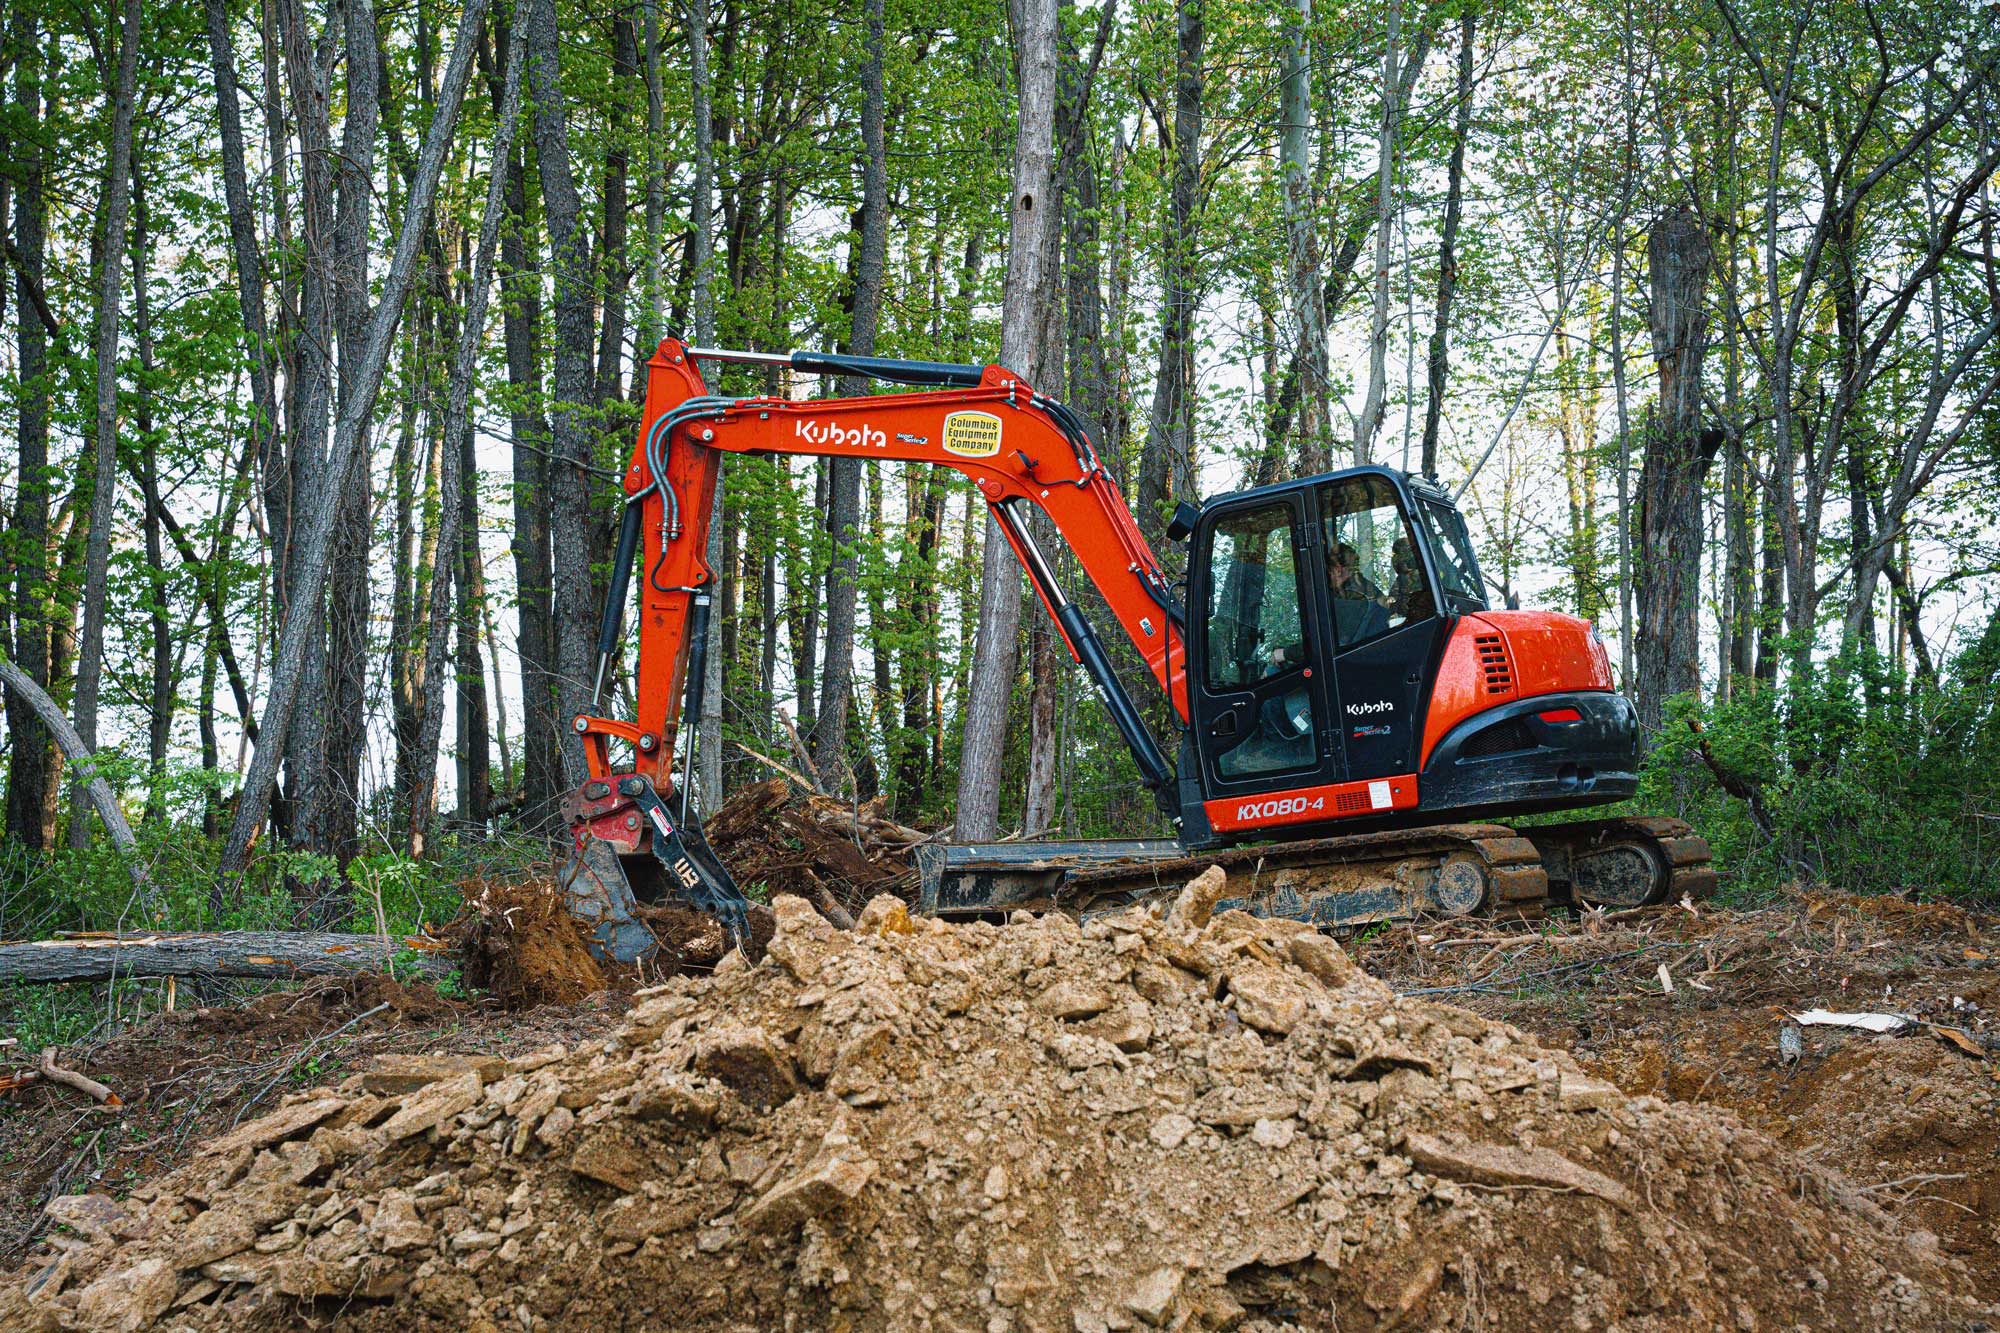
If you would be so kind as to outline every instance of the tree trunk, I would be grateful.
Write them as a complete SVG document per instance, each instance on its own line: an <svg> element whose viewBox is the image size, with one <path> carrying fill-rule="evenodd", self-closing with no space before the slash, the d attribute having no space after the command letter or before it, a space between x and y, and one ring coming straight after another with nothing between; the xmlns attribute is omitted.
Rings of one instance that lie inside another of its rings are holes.
<svg viewBox="0 0 2000 1333"><path fill-rule="evenodd" d="M690 213L692 268L691 299L697 345L712 345L715 335L713 212L715 141L712 111L712 80L709 64L709 12L707 0L689 0L689 41L695 145L694 179ZM696 722L697 778L702 810L710 815L720 809L724 796L722 729L725 655L711 648L705 659L701 715ZM723 560L721 516L726 502L726 458L717 472L707 550L704 557L712 570L720 570Z"/></svg>
<svg viewBox="0 0 2000 1333"><path fill-rule="evenodd" d="M1017 135L1013 167L1007 276L1001 318L1001 364L1025 374L1033 362L1045 304L1053 293L1054 275L1046 271L1047 231L1059 222L1059 201L1052 199L1058 17L1056 0L1010 0L1019 73ZM989 513L985 526L976 644L968 690L962 694L964 726L957 797L956 835L963 840L989 839L998 835L999 798L1008 720L1017 667L1021 575L1009 546Z"/></svg>
<svg viewBox="0 0 2000 1333"><path fill-rule="evenodd" d="M47 340L56 333L44 325L34 300L44 281L47 216L39 37L32 10L17 7L12 21L17 54L14 106L17 119L11 149L18 160L14 206L15 291L18 377L16 498L11 530L13 635L12 653L20 669L39 690L52 685L54 597L50 579L49 378ZM5 697L10 742L6 839L32 853L48 849L55 839L61 757L47 728L25 697L10 688Z"/></svg>
<svg viewBox="0 0 2000 1333"><path fill-rule="evenodd" d="M1331 465L1330 420L1330 381L1327 352L1327 319L1312 172L1313 111L1311 98L1312 0L1293 0L1293 17L1286 38L1280 105L1282 126L1280 160L1288 245L1290 298L1303 380L1300 390L1301 474L1326 471ZM1448 213L1447 235L1456 222Z"/></svg>
<svg viewBox="0 0 2000 1333"><path fill-rule="evenodd" d="M361 756L366 743L365 697L370 603L369 568L372 546L372 449L364 438L352 480L343 493L329 599L328 674L330 689L322 780L316 785L314 806L305 815L315 848L331 855L343 870L357 852ZM374 197L374 165L380 101L375 15L370 0L342 0L347 71L347 109L340 156L334 243L335 314L338 337L338 403L343 415L355 393L369 317L369 220ZM340 879L323 886L314 919L330 926L339 912Z"/></svg>
<svg viewBox="0 0 2000 1333"><path fill-rule="evenodd" d="M395 938L344 933L226 931L197 934L144 934L110 938L90 937L0 945L0 984L96 983L145 977L228 977L283 981L318 975L343 975L388 970L392 956L394 970L440 980L458 967L457 955L447 951L408 953Z"/></svg>
<svg viewBox="0 0 2000 1333"><path fill-rule="evenodd" d="M858 595L861 486L862 461L837 456L831 463L827 527L835 549L827 582L825 651L814 737L814 761L826 783L847 786L840 776L847 768L847 739ZM861 72L862 102L863 191L848 348L854 355L873 356L884 283L888 204L885 131L884 50L884 0L865 0L867 55ZM847 378L840 383L844 395L866 394L871 387L865 379Z"/></svg>
<svg viewBox="0 0 2000 1333"><path fill-rule="evenodd" d="M1161 125L1162 137L1171 140L1174 167L1170 187L1163 276L1160 362L1141 460L1137 516L1142 533L1156 550L1165 550L1164 531L1171 505L1192 483L1193 388L1192 384L1195 292L1199 230L1198 216L1204 78L1205 0L1176 0L1175 112L1171 128Z"/></svg>
<svg viewBox="0 0 2000 1333"><path fill-rule="evenodd" d="M1435 317L1427 351L1427 398L1421 449L1421 470L1425 476L1437 476L1437 447L1449 367L1449 330L1458 277L1456 246L1461 214L1465 153L1471 125L1477 10L1468 8L1460 20L1460 43L1454 129L1447 169L1447 194L1441 231Z"/></svg>
<svg viewBox="0 0 2000 1333"><path fill-rule="evenodd" d="M152 408L151 380L155 372L149 284L150 241L148 212L142 187L143 173L135 158L132 176L133 222L131 249L134 281L134 318L141 373L135 388L135 417L141 440L141 483L147 575L147 607L150 635L150 691L148 705L148 791L143 821L152 824L165 822L166 765L177 693L176 663L168 606L169 597L163 546L158 445Z"/></svg>
<svg viewBox="0 0 2000 1333"><path fill-rule="evenodd" d="M521 826L542 833L553 826L561 780L555 693L547 455L550 433L542 405L539 338L540 318L540 271L530 255L535 250L523 151L509 155L507 170L509 224L503 240L502 263L505 280L503 328L511 403L513 534L517 619L517 652L523 709Z"/></svg>
<svg viewBox="0 0 2000 1333"><path fill-rule="evenodd" d="M1376 183L1374 297L1369 339L1369 371L1363 407L1356 424L1353 462L1358 465L1372 462L1373 446L1386 409L1386 357L1388 333L1389 277L1392 250L1390 225L1395 198L1397 152L1401 105L1399 68L1402 0L1390 0L1383 65Z"/></svg>
<svg viewBox="0 0 2000 1333"><path fill-rule="evenodd" d="M118 359L122 284L130 195L133 120L142 6L139 0L125 0L118 49L110 158L104 185L104 246L100 262L96 334L96 414L89 530L86 542L81 632L73 709L78 732L86 749L96 749L99 695L104 659L104 620L108 594L110 549L116 516ZM80 802L70 827L69 845L81 848L89 843L89 823L83 816Z"/></svg>
<svg viewBox="0 0 2000 1333"><path fill-rule="evenodd" d="M553 554L552 607L558 714L563 721L588 711L593 678L595 604L590 555L592 465L596 448L590 413L594 394L592 334L594 295L590 247L570 154L567 112L560 82L559 40L553 0L527 0L518 20L527 28L530 94L533 105L534 144L541 181L554 287L554 378L553 443L548 476L550 538ZM562 727L563 785L578 786L586 776L582 747L566 725Z"/></svg>
<svg viewBox="0 0 2000 1333"><path fill-rule="evenodd" d="M71 762L75 780L95 808L111 840L120 853L136 892L151 906L153 891L144 863L137 857L134 836L107 782L97 770L94 755L48 694L11 661L0 655L0 684L19 695L53 736Z"/></svg>
<svg viewBox="0 0 2000 1333"><path fill-rule="evenodd" d="M468 654L467 618L477 616L478 608L469 591L478 560L476 474L472 452L471 393L483 337L494 255L505 205L506 173L496 169L490 172L464 317L451 366L443 429L444 446L439 525L442 530L431 568L431 594L424 655L427 667L417 753L425 758L418 768L409 839L411 856L422 855L425 817L432 808L447 679L459 683L467 671L479 667L476 647ZM527 24L516 25L508 45L502 94L492 153L494 162L511 161L519 115L521 74L528 40ZM453 664L449 653L454 565L458 566L466 605L458 623L459 660ZM484 818L485 793L460 786L461 808ZM484 787L484 763L470 778L476 788ZM460 745L463 750L468 737L461 730ZM462 727L470 721L461 707Z"/></svg>
<svg viewBox="0 0 2000 1333"><path fill-rule="evenodd" d="M1698 624L1703 481L1714 446L1702 431L1701 384L1707 337L1706 292L1713 256L1705 225L1694 211L1682 207L1655 223L1648 240L1653 348L1659 376L1658 411L1645 445L1639 489L1640 521L1636 698L1643 729L1649 736L1661 726L1668 697L1699 690Z"/></svg>
<svg viewBox="0 0 2000 1333"><path fill-rule="evenodd" d="M255 758L244 780L236 817L218 869L223 876L239 876L246 865L250 845L266 814L281 752L296 704L308 642L317 632L316 608L325 585L336 512L360 456L363 437L422 238L428 226L436 190L472 65L473 49L489 0L468 0L462 12L457 39L424 144L380 300L372 313L362 362L356 369L355 391L343 405L327 473L331 493L307 511L294 561L295 595L287 607Z"/></svg>

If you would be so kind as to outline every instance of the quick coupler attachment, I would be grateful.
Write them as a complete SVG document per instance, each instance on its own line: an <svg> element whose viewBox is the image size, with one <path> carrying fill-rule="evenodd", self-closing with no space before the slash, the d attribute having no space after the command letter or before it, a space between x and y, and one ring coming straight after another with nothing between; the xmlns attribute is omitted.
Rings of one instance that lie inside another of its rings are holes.
<svg viewBox="0 0 2000 1333"><path fill-rule="evenodd" d="M711 851L696 824L677 825L650 781L635 774L619 779L619 793L631 800L653 827L652 851L664 868L667 886L697 909L720 922L738 948L748 948L748 901Z"/></svg>

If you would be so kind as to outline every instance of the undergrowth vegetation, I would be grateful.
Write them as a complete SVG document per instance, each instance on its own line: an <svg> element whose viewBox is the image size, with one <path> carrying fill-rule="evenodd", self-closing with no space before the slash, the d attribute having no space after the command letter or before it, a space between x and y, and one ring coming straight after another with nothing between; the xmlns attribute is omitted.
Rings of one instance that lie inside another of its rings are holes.
<svg viewBox="0 0 2000 1333"><path fill-rule="evenodd" d="M1870 652L1821 662L1790 688L1745 690L1723 704L1679 698L1648 759L1645 781L1631 811L1680 815L1701 831L1714 847L1725 890L1754 895L1790 882L1819 884L1847 892L1945 896L1975 904L2000 901L2000 629L1996 626L1934 679L1898 669Z"/></svg>

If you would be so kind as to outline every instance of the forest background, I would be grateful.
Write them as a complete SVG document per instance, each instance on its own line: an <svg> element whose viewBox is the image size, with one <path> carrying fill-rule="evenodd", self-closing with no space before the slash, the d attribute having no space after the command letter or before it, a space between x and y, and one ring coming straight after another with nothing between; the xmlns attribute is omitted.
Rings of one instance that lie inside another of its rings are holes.
<svg viewBox="0 0 2000 1333"><path fill-rule="evenodd" d="M1739 893L1805 878L1858 890L1990 897L2000 890L1999 289L1992 182L2000 157L2000 6L1851 0L1383 0L1013 0L634 0L204 0L7 0L0 7L0 427L0 644L6 687L0 939L123 925L409 925L450 911L452 883L549 857L557 797L580 770L563 722L583 692L647 355L663 333L744 349L823 348L1010 366L1084 416L1158 550L1172 503L1369 459L1434 472L1463 499L1497 604L1511 596L1596 621L1652 735L1644 809L1693 819ZM967 836L1157 832L1120 743L1007 563L985 575L985 516L954 476L840 461L728 458L717 538L719 707L702 720L705 796L765 777L791 720L829 786ZM85 800L48 711L67 717L109 788ZM723 390L815 394L836 386L732 366ZM629 651L604 712L630 710ZM136 855L106 837L104 816L135 827ZM1059 204L1026 218L1023 182Z"/></svg>

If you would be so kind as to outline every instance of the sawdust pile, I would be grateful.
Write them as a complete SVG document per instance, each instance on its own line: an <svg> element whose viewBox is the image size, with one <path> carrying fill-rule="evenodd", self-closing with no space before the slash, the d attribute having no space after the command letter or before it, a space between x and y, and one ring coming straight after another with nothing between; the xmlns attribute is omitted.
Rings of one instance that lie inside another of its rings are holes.
<svg viewBox="0 0 2000 1333"><path fill-rule="evenodd" d="M511 1059L403 1059L290 1103L208 1145L193 1165L115 1205L103 1198L59 1199L55 1214L85 1236L35 1260L0 1293L0 1328L555 1328L962 1330L1529 1328L1927 1329L1965 1326L1964 1273L1848 1190L1723 1115L1624 1095L1509 1027L1443 1006L1398 999L1307 927L1209 911L1220 873L1199 879L1168 906L1078 924L1059 915L1002 927L913 921L890 897L871 902L852 933L837 932L800 899L780 899L768 959L647 992L612 1039Z"/></svg>

